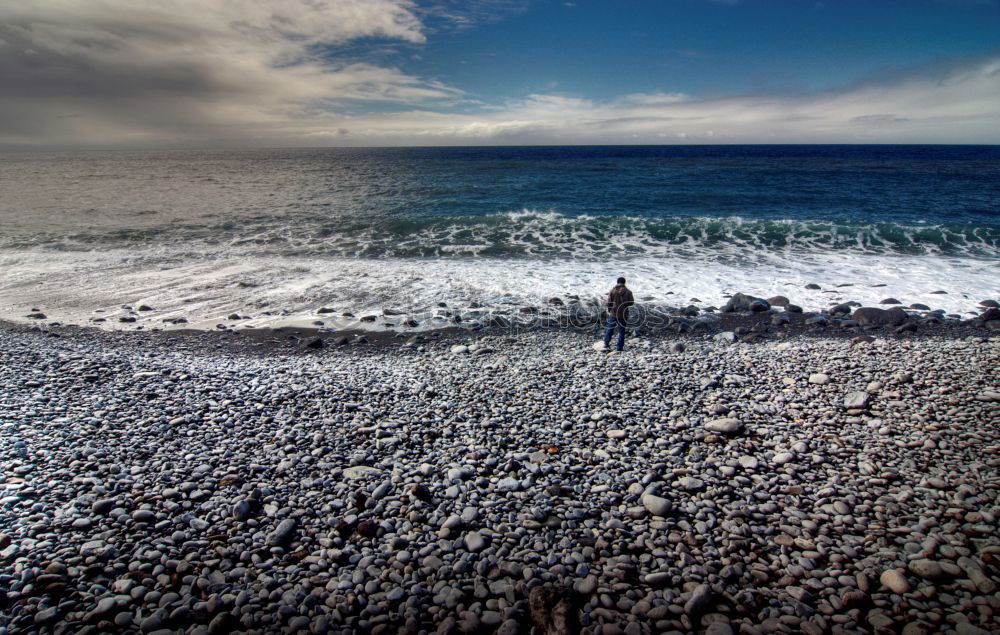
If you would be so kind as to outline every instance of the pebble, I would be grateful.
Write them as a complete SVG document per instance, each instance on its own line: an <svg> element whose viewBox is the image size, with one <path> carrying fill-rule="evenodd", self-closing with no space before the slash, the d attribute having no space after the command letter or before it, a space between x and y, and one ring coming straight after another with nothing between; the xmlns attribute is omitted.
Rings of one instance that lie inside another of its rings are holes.
<svg viewBox="0 0 1000 635"><path fill-rule="evenodd" d="M866 409L869 405L871 401L871 394L866 391L856 391L848 393L844 396L843 405L845 409Z"/></svg>
<svg viewBox="0 0 1000 635"><path fill-rule="evenodd" d="M132 519L137 523L153 523L156 519L156 515L152 511L146 510L136 510L131 514Z"/></svg>
<svg viewBox="0 0 1000 635"><path fill-rule="evenodd" d="M481 533L474 531L465 534L464 539L465 548L469 551L475 553L483 550L486 546L486 542Z"/></svg>
<svg viewBox="0 0 1000 635"><path fill-rule="evenodd" d="M645 575L644 581L648 584L655 587L664 585L670 582L673 576L668 572L656 572Z"/></svg>
<svg viewBox="0 0 1000 635"><path fill-rule="evenodd" d="M738 434L743 428L743 424L739 419L733 418L719 418L707 422L704 427L707 431L729 435Z"/></svg>
<svg viewBox="0 0 1000 635"><path fill-rule="evenodd" d="M91 508L91 513L94 515L101 516L106 515L117 505L113 499L102 499L94 502Z"/></svg>
<svg viewBox="0 0 1000 635"><path fill-rule="evenodd" d="M759 462L757 458L752 456L744 455L739 457L738 461L741 467L746 470L754 470L758 468Z"/></svg>
<svg viewBox="0 0 1000 635"><path fill-rule="evenodd" d="M700 490L704 488L704 483L699 479L694 477L686 476L679 479L678 484L680 487L686 491L692 492Z"/></svg>
<svg viewBox="0 0 1000 635"><path fill-rule="evenodd" d="M943 568L938 562L923 558L921 559L913 560L908 563L908 568L910 572L922 578L929 579L937 579L943 575Z"/></svg>
<svg viewBox="0 0 1000 635"><path fill-rule="evenodd" d="M880 583L889 589L894 593L901 595L907 593L911 590L911 586L902 569L890 569L883 572L880 577Z"/></svg>
<svg viewBox="0 0 1000 635"><path fill-rule="evenodd" d="M691 592L691 596L684 605L684 611L687 615L692 616L702 615L711 605L713 598L713 593L710 587L705 584L700 584Z"/></svg>
<svg viewBox="0 0 1000 635"><path fill-rule="evenodd" d="M650 494L648 494L642 497L642 504L649 513L655 516L666 517L671 513L672 507L671 502L667 499Z"/></svg>
<svg viewBox="0 0 1000 635"><path fill-rule="evenodd" d="M343 473L346 478L353 479L362 479L375 476L379 476L384 472L380 469L368 466L354 466L343 469Z"/></svg>
<svg viewBox="0 0 1000 635"><path fill-rule="evenodd" d="M581 595L586 596L592 595L598 589L598 579L595 575L590 575L576 582L574 586L574 590Z"/></svg>
<svg viewBox="0 0 1000 635"><path fill-rule="evenodd" d="M622 356L609 358L589 350L595 334L548 330L510 335L485 330L464 336L427 336L412 347L329 347L310 352L236 354L178 343L144 347L93 334L53 339L0 326L0 422L4 528L0 538L1 632L205 631L292 632L537 632L527 598L536 589L568 590L585 623L570 632L862 632L880 627L895 632L998 632L995 568L1000 557L994 450L1000 443L988 395L1000 350L995 339L892 334L852 347L852 327L838 326L837 336L776 337L773 329L753 344L741 328L738 344L716 346L711 312L702 311L709 328L630 339ZM837 387L803 381L801 368L821 368ZM494 350L485 357L449 353L459 340L473 351ZM868 393L864 407L845 407L846 392ZM625 364L629 372L609 383L609 368Z"/></svg>
<svg viewBox="0 0 1000 635"><path fill-rule="evenodd" d="M795 454L791 452L779 452L772 457L772 462L776 465L783 465L792 462L795 458Z"/></svg>
<svg viewBox="0 0 1000 635"><path fill-rule="evenodd" d="M267 544L274 546L283 546L292 540L297 529L297 523L293 518L288 518L281 521L273 531L267 536Z"/></svg>

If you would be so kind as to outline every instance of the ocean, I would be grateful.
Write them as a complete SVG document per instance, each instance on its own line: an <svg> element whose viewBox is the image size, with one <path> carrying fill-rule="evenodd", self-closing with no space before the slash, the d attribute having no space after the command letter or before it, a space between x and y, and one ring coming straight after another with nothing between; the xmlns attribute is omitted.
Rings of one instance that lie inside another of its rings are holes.
<svg viewBox="0 0 1000 635"><path fill-rule="evenodd" d="M555 312L555 301L597 303L621 274L642 302L651 306L722 306L728 294L783 295L810 311L851 299L872 306L889 297L965 316L974 311L979 300L1000 297L1000 146L790 146L688 146L297 149L143 152L29 152L0 154L0 317L19 320L33 308L64 322L83 324L104 317L103 326L135 328L114 319L144 304L154 310L139 314L138 325L162 326L164 318L187 317L189 326L210 328L236 312L252 327L323 320L329 327L381 327L393 317L362 324L359 317L386 312L414 316L422 327L439 325L458 314L471 325L487 315Z"/></svg>

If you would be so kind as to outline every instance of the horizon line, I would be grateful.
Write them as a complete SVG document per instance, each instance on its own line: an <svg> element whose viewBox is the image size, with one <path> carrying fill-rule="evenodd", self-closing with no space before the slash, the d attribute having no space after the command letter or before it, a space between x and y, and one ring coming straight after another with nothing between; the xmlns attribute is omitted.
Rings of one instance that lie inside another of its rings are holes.
<svg viewBox="0 0 1000 635"><path fill-rule="evenodd" d="M909 142L885 143L832 143L786 142L782 143L603 143L590 144L578 143L554 144L481 144L437 145L361 145L297 146L293 145L227 146L180 146L116 147L85 146L73 147L10 146L0 146L0 153L13 152L142 152L169 151L244 151L267 150L371 150L404 149L456 149L475 148L479 149L502 148L571 148L602 147L606 148L697 147L707 148L712 147L981 147L985 148L1000 147L1000 143L931 143Z"/></svg>

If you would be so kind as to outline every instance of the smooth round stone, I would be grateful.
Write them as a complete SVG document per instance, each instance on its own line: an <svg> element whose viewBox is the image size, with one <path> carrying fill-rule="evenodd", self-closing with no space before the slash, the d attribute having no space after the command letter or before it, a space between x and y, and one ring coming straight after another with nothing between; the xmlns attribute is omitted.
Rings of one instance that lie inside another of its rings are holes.
<svg viewBox="0 0 1000 635"><path fill-rule="evenodd" d="M666 517L672 512L672 505L670 501L664 498L650 494L648 494L642 497L642 504L649 513L655 516Z"/></svg>
<svg viewBox="0 0 1000 635"><path fill-rule="evenodd" d="M719 434L732 435L739 433L743 428L743 424L739 419L733 418L720 418L708 421L704 424L704 428L710 432Z"/></svg>
<svg viewBox="0 0 1000 635"><path fill-rule="evenodd" d="M487 610L483 612L480 618L481 623L486 626L493 627L500 625L503 621L503 614L498 611Z"/></svg>
<svg viewBox="0 0 1000 635"><path fill-rule="evenodd" d="M116 503L114 499L102 499L94 502L91 509L91 513L94 515L100 515L102 516L107 514L114 509Z"/></svg>
<svg viewBox="0 0 1000 635"><path fill-rule="evenodd" d="M753 470L758 468L759 462L757 458L752 456L744 455L739 457L738 461L741 467L746 470Z"/></svg>
<svg viewBox="0 0 1000 635"><path fill-rule="evenodd" d="M582 595L588 596L594 593L598 587L598 578L592 574L586 577L577 581L574 585L574 590L578 593Z"/></svg>
<svg viewBox="0 0 1000 635"><path fill-rule="evenodd" d="M910 572L924 579L937 579L943 575L942 565L935 561L927 559L912 560L908 564L908 568Z"/></svg>
<svg viewBox="0 0 1000 635"><path fill-rule="evenodd" d="M354 466L343 469L343 474L346 478L353 479L363 479L367 477L378 476L384 472L380 469L368 466Z"/></svg>
<svg viewBox="0 0 1000 635"><path fill-rule="evenodd" d="M267 544L273 546L282 546L291 541L294 536L297 529L297 522L292 518L286 518L280 522L277 526L267 537Z"/></svg>
<svg viewBox="0 0 1000 635"><path fill-rule="evenodd" d="M665 572L656 572L645 575L644 581L651 586L660 586L668 584L672 578L672 574Z"/></svg>
<svg viewBox="0 0 1000 635"><path fill-rule="evenodd" d="M135 510L131 515L132 520L138 523L147 523L147 524L155 522L156 518L155 514L151 511L147 510Z"/></svg>
<svg viewBox="0 0 1000 635"><path fill-rule="evenodd" d="M904 569L890 569L883 572L880 577L880 583L891 590L894 594L904 594L910 591L911 586L905 575Z"/></svg>
<svg viewBox="0 0 1000 635"><path fill-rule="evenodd" d="M790 452L780 452L782 453L775 454L771 461L776 465L783 465L792 462L795 458L795 454Z"/></svg>
<svg viewBox="0 0 1000 635"><path fill-rule="evenodd" d="M58 607L48 607L36 613L33 620L35 624L45 624L55 620L58 616Z"/></svg>
<svg viewBox="0 0 1000 635"><path fill-rule="evenodd" d="M507 477L500 480L497 484L498 490L506 492L515 492L521 489L521 482L515 478Z"/></svg>
<svg viewBox="0 0 1000 635"><path fill-rule="evenodd" d="M679 479L678 484L680 487L686 491L697 491L703 489L704 483L699 479L690 476L686 476Z"/></svg>
<svg viewBox="0 0 1000 635"><path fill-rule="evenodd" d="M475 553L484 549L486 545L486 541L480 532L474 531L466 533L463 539L466 549L471 552Z"/></svg>

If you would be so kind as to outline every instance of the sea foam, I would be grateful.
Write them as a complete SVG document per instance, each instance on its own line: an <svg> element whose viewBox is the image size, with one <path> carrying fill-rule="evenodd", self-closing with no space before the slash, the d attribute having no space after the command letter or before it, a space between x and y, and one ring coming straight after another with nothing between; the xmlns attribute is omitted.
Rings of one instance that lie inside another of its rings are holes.
<svg viewBox="0 0 1000 635"><path fill-rule="evenodd" d="M102 325L115 328L122 305L148 304L157 310L143 318L160 323L163 318L186 317L192 325L209 328L232 312L252 317L244 325L265 326L313 321L320 307L335 308L336 314L322 317L332 327L361 326L355 318L389 309L428 319L441 312L437 305L442 302L458 313L517 313L523 306L548 311L550 298L578 297L582 302L598 302L619 275L626 276L639 301L650 306L721 306L729 293L742 292L760 296L784 295L809 310L819 310L850 299L871 306L891 296L906 304L919 303L961 315L973 313L979 300L1000 296L1000 263L977 259L836 252L786 255L778 252L758 252L749 263L746 254L731 262L723 258L655 257L562 259L438 258L421 259L264 256L252 258L225 256L180 259L122 250L98 252L26 252L2 257L6 275L0 281L0 315L16 320L37 306L52 318L81 324L95 317L110 318ZM353 312L355 319L338 317L341 312ZM808 283L819 284L820 290L805 289Z"/></svg>

